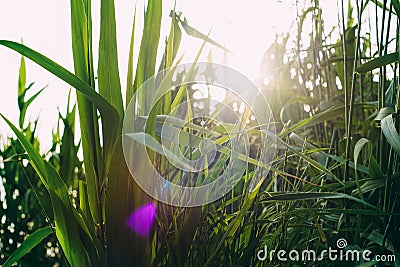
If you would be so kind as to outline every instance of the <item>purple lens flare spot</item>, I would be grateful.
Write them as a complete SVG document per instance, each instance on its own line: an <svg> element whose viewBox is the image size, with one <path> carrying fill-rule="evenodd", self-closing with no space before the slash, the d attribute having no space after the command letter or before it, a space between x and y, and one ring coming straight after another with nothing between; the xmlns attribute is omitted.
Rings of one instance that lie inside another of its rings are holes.
<svg viewBox="0 0 400 267"><path fill-rule="evenodd" d="M155 220L156 214L156 207L154 203L150 202L136 209L129 217L126 222L129 228L138 234L143 237L147 237Z"/></svg>

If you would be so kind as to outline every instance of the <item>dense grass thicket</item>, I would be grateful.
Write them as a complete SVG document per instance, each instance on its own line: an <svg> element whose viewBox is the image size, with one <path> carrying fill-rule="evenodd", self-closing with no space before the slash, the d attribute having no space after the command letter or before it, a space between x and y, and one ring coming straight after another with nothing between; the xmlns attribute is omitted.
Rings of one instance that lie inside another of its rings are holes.
<svg viewBox="0 0 400 267"><path fill-rule="evenodd" d="M275 132L265 145L262 141L266 134L251 118L250 110L240 111L245 130L250 135L250 148L246 170L233 190L216 202L193 208L176 207L158 202L145 193L133 179L124 160L122 136L126 104L135 99L138 115L148 105L146 97L136 93L142 84L156 73L155 83L164 85L179 62L179 47L182 38L198 38L204 41L197 54L203 53L204 44L209 43L217 49L227 49L192 27L179 11L161 10L162 0L148 0L141 41L134 35L135 19L133 26L127 76L127 88L122 90L117 59L116 21L113 1L102 0L100 13L100 40L92 40L91 0L71 0L71 25L74 74L40 53L16 42L0 40L0 46L22 54L18 85L19 122L14 124L7 119L7 114L1 114L16 137L1 137L0 149L1 204L0 263L7 267L15 263L19 266L374 266L400 266L400 125L399 114L400 2L396 0L377 0L339 1L338 25L332 29L324 27L324 14L331 11L321 9L318 0L298 2L298 17L294 18L291 33L276 36L276 41L267 48L261 66L263 73L258 82L273 112ZM183 84L166 93L148 115L139 118L146 123L142 135L158 143L162 137L159 128L167 114L185 100L190 99L187 109L187 120L203 114L210 116L209 120L195 119L180 129L189 140L212 138L219 144L217 161L198 175L193 176L175 169L168 161L168 156L153 143L145 143L154 167L170 181L191 180L191 184L199 184L216 177L227 168L229 157L224 151L231 149L226 129L236 129L229 121L221 126L212 120L220 116L210 102L197 100L194 96L200 87L195 84L185 84L185 79L198 70L190 69L176 78ZM53 136L53 147L42 154L36 131L37 121L30 122L25 119L29 106L40 94L35 85L27 83L25 63L27 57L76 89L77 103L68 100L67 111L61 111ZM326 257L311 260L293 259L284 262L276 257L261 260L256 256L261 249L276 250L319 251L337 247L339 239L346 239L346 250L371 251L373 255L392 255L385 261L370 260L334 261ZM152 207L157 213L146 235L128 228L126 222L131 213L144 207ZM169 15L171 20L169 36L160 36L161 16ZM177 147L188 159L196 158L199 151ZM275 151L271 162L263 164L266 151ZM236 99L225 102L235 110L242 104ZM93 51L92 42L99 42L99 51ZM82 138L77 144L74 140L78 130ZM140 42L140 51L134 51L134 42ZM156 54L160 45L164 48L161 55ZM98 54L98 62L93 61L93 53ZM262 182L255 185L251 181L257 178ZM79 117L79 130L74 126ZM205 135L205 128L213 130Z"/></svg>

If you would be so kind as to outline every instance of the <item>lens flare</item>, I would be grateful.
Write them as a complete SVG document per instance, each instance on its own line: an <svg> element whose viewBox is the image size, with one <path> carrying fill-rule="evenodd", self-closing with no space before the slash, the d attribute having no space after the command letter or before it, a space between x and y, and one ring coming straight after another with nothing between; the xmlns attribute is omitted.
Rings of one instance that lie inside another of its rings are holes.
<svg viewBox="0 0 400 267"><path fill-rule="evenodd" d="M154 203L150 202L135 210L129 217L126 222L129 228L141 236L144 237L148 236L149 233L154 222L156 215L156 207Z"/></svg>

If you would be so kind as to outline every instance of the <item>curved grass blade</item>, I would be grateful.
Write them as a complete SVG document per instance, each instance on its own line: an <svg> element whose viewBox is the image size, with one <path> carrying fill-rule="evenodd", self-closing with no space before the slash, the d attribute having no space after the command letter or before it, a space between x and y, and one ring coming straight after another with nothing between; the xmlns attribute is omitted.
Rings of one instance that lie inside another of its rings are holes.
<svg viewBox="0 0 400 267"><path fill-rule="evenodd" d="M279 137L283 138L282 137L296 130L302 129L303 128L307 126L310 127L317 124L322 123L326 121L334 119L340 116L343 116L344 110L344 104L341 103L341 104L337 106L333 106L328 109L313 116L300 121L288 129L279 134ZM354 104L355 109L356 108L368 107L372 107L374 106L369 103L362 103L358 104Z"/></svg>
<svg viewBox="0 0 400 267"><path fill-rule="evenodd" d="M175 15L176 18L178 18L182 26L182 27L188 35L205 41L229 53L233 54L232 52L220 44L213 40L209 38L209 36L200 32L196 29L189 25L186 18L183 19L183 20L174 12L175 13L171 13L170 17L171 16Z"/></svg>
<svg viewBox="0 0 400 267"><path fill-rule="evenodd" d="M362 138L356 142L354 149L354 160L355 172L355 176L358 192L358 193L364 201L362 192L361 187L358 176L357 167L358 159L362 149L364 146L368 145L369 151L370 152L372 148L371 147L371 141L365 138Z"/></svg>
<svg viewBox="0 0 400 267"><path fill-rule="evenodd" d="M103 140L104 150L103 155L104 162L103 160L104 171L103 175L106 175L111 161L111 156L115 141L120 119L117 110L91 87L85 82L78 77L59 65L55 62L41 54L21 44L15 42L4 40L0 40L0 44L13 50L25 56L67 83L74 87L96 105L99 110L102 120L104 142ZM95 131L90 134L99 133ZM82 138L90 137L85 135ZM87 110L91 110L89 106ZM91 210L92 214L95 211Z"/></svg>
<svg viewBox="0 0 400 267"><path fill-rule="evenodd" d="M28 236L25 240L11 255L2 266L4 267L8 267L14 264L15 263L25 255L28 253L35 247L42 242L42 240L48 236L53 232L50 226L46 226L37 230L33 233Z"/></svg>
<svg viewBox="0 0 400 267"><path fill-rule="evenodd" d="M50 59L26 46L12 41L4 40L0 40L0 45L7 47L17 52L30 59L59 78L66 82L75 88L82 93L94 103L98 108L105 122L110 122L109 126L115 125L115 123L119 121L119 117L117 112L115 108L100 95L95 91L87 84L79 78L73 74Z"/></svg>
<svg viewBox="0 0 400 267"><path fill-rule="evenodd" d="M396 12L396 14L400 19L400 4L399 0L394 0L390 2L392 3L394 8Z"/></svg>
<svg viewBox="0 0 400 267"><path fill-rule="evenodd" d="M374 70L374 69L382 67L395 62L398 61L399 56L397 52L393 52L395 53L386 54L370 61L360 65L357 69L357 72L361 74Z"/></svg>
<svg viewBox="0 0 400 267"><path fill-rule="evenodd" d="M172 18L169 36L168 36L165 59L165 68L167 68L171 67L176 56L181 42L182 34L181 30L178 24L178 19L177 21L176 16L173 16ZM174 9L172 12L175 13Z"/></svg>
<svg viewBox="0 0 400 267"><path fill-rule="evenodd" d="M362 139L358 140L354 148L354 155L355 171L357 171L357 166L359 155L363 147L368 144L371 144L371 141L365 138L360 138Z"/></svg>
<svg viewBox="0 0 400 267"><path fill-rule="evenodd" d="M118 118L118 114L115 108L100 95L92 89L89 85L84 82L79 78L55 62L41 54L35 51L30 48L18 43L12 41L4 40L0 40L0 45L7 47L21 54L30 59L59 78L66 82L75 88L82 93L87 97L98 107L101 114L104 115L109 115L103 117L111 117L110 120L113 119Z"/></svg>
<svg viewBox="0 0 400 267"><path fill-rule="evenodd" d="M379 210L376 207L370 204L369 203L357 198L343 193L336 193L314 192L296 193L292 193L288 192L290 193L283 193L275 194L269 193L272 195L263 200L264 201L289 201L302 200L323 199L341 199L343 198L351 200L369 207L375 210Z"/></svg>
<svg viewBox="0 0 400 267"><path fill-rule="evenodd" d="M381 120L381 127L382 131L388 142L392 147L397 154L400 155L400 137L396 130L392 117L393 116L387 116Z"/></svg>
<svg viewBox="0 0 400 267"><path fill-rule="evenodd" d="M126 134L128 137L143 145L144 145L160 155L167 156L172 159L177 163L178 163L182 166L181 167L189 169L193 169L192 167L181 159L174 153L165 147L161 147L163 146L156 141L151 135L143 132L137 132L139 133L134 133Z"/></svg>

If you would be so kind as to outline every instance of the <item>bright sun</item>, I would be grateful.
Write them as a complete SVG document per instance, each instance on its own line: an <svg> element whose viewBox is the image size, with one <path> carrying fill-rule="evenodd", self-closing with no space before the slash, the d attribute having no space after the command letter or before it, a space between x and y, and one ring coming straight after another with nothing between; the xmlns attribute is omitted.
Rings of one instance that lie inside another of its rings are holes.
<svg viewBox="0 0 400 267"><path fill-rule="evenodd" d="M296 13L296 6L290 1L283 2L259 0L249 2L222 0L215 1L211 0L203 1L178 1L177 6L177 10L182 11L184 16L188 18L189 23L206 33L211 30L210 37L230 50L234 54L226 54L218 48L212 48L213 61L226 64L238 70L254 81L260 75L259 67L263 54L267 48L273 41L277 33L287 32ZM201 42L190 38L185 38L182 45L187 60L193 57ZM209 50L205 49L204 59L205 61Z"/></svg>

